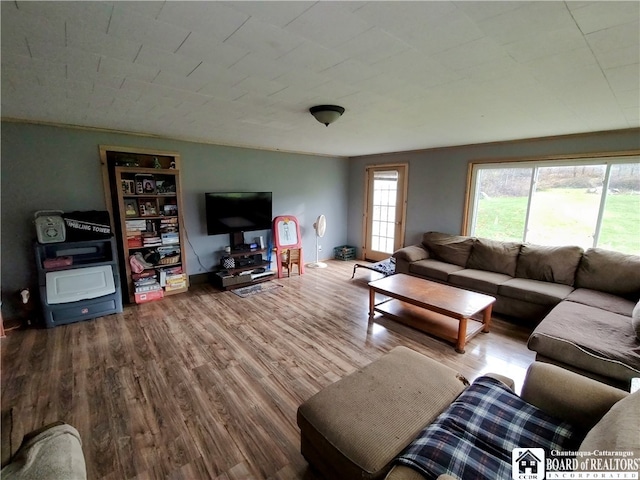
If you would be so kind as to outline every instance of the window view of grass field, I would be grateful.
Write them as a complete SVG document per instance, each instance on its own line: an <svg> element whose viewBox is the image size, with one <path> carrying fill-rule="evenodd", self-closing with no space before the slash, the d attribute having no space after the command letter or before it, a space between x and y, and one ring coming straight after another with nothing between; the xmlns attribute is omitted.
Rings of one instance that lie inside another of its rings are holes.
<svg viewBox="0 0 640 480"><path fill-rule="evenodd" d="M545 245L578 245L584 248L597 247L640 255L640 163L622 163L610 165L608 190L603 188L606 177L607 165L591 165L515 168L482 168L477 174L475 215L472 235L506 241L522 241ZM531 202L527 221L529 198Z"/></svg>

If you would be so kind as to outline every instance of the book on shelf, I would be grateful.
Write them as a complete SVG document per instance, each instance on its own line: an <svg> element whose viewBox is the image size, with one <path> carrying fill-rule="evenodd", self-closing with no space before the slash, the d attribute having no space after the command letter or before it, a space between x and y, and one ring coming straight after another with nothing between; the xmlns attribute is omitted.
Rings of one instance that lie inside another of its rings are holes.
<svg viewBox="0 0 640 480"><path fill-rule="evenodd" d="M146 285L136 285L135 288L135 293L151 292L152 291L161 290L162 288L159 283L155 282L154 283Z"/></svg>

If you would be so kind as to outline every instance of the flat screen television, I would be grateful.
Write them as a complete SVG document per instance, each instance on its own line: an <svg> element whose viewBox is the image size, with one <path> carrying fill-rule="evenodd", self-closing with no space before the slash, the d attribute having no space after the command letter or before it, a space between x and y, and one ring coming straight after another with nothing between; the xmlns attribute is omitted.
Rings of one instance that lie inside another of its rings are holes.
<svg viewBox="0 0 640 480"><path fill-rule="evenodd" d="M248 231L267 230L272 229L272 192L214 192L205 194L206 200L206 211L207 231L208 235L214 235Z"/></svg>

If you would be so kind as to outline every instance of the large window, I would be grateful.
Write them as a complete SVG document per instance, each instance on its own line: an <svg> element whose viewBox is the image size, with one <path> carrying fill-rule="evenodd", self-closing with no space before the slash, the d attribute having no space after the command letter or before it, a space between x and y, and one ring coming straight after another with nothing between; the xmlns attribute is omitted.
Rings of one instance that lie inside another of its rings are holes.
<svg viewBox="0 0 640 480"><path fill-rule="evenodd" d="M584 248L597 247L640 255L640 156L565 161L510 162L494 164L473 164L472 169L469 216L467 220L469 234L480 237L548 245L578 245Z"/></svg>

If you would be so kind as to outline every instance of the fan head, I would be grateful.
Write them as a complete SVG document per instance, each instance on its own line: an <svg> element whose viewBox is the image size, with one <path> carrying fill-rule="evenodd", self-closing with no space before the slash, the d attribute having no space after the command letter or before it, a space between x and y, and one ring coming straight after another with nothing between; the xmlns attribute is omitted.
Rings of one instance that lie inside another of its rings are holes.
<svg viewBox="0 0 640 480"><path fill-rule="evenodd" d="M326 229L326 219L324 215L319 215L316 221L313 225L314 228L318 237L323 237L325 233Z"/></svg>

